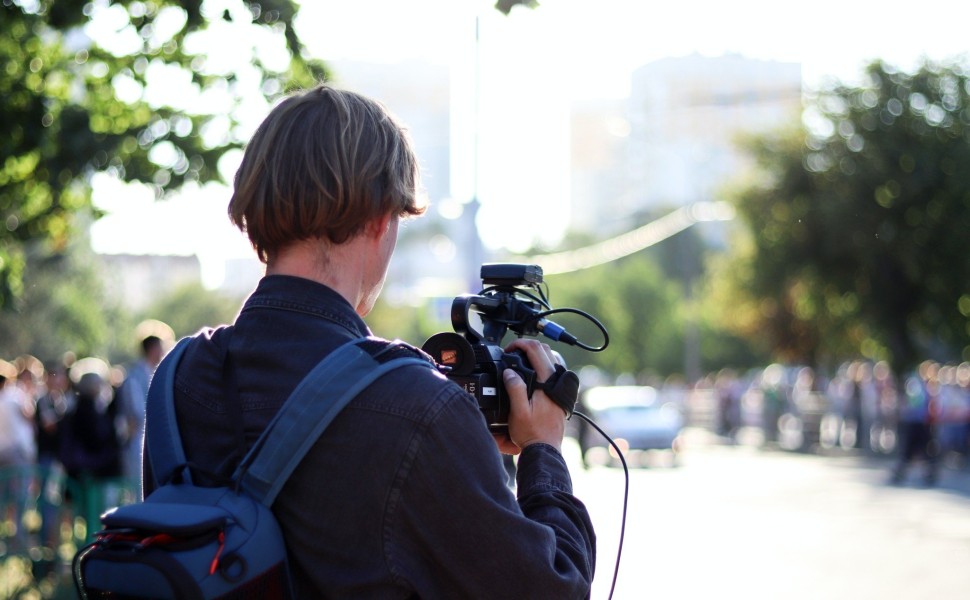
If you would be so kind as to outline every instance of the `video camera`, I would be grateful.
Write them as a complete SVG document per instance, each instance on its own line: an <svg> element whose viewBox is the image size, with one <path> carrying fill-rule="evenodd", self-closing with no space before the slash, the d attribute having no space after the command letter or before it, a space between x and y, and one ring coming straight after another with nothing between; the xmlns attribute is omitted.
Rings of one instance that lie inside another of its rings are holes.
<svg viewBox="0 0 970 600"><path fill-rule="evenodd" d="M422 347L444 368L447 377L461 386L477 400L491 430L496 433L507 433L510 404L502 378L503 371L509 367L514 370L525 380L530 398L536 386L536 374L523 353L505 352L500 342L509 330L521 337L543 335L553 340L595 351L604 350L609 341L605 328L590 315L574 309L554 309L549 306L543 287L543 271L538 265L504 264L486 264L481 267L482 290L477 295L467 294L456 297L451 306L451 320L454 331L438 333L430 337ZM557 312L572 312L580 314L594 322L604 334L604 343L599 349L585 345L546 317ZM562 406L568 414L573 406Z"/></svg>

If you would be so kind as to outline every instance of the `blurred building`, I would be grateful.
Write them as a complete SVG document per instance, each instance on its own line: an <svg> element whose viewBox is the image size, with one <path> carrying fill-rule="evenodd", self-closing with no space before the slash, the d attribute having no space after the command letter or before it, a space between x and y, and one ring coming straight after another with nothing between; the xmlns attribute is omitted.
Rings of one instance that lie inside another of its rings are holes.
<svg viewBox="0 0 970 600"><path fill-rule="evenodd" d="M695 56L661 59L638 68L631 76L631 94L624 107L611 104L577 106L573 116L573 203L575 228L589 231L614 232L628 229L631 216L646 212L655 213L695 202L715 199L719 188L751 165L748 159L736 147L740 135L763 132L798 121L802 107L801 64L750 59L737 55L710 57Z"/></svg>
<svg viewBox="0 0 970 600"><path fill-rule="evenodd" d="M625 100L588 100L573 107L570 122L571 140L569 178L572 228L601 238L630 230L648 214L655 215L692 202L716 199L718 188L749 166L748 160L735 146L738 135L766 131L797 120L802 106L801 65L749 59L735 55L712 58L695 55L652 62L631 73L631 95ZM428 297L450 298L459 293L477 291L479 265L491 259L482 246L475 224L478 203L451 200L453 77L448 67L419 61L391 64L331 61L335 84L381 100L408 126L420 161L423 187L432 205L425 217L404 224L383 297L394 303L416 302ZM183 281L199 281L199 265L196 257L140 257L124 255L106 258L110 278L132 307L139 307ZM243 297L252 290L262 273L262 265L253 259L227 264L223 291Z"/></svg>
<svg viewBox="0 0 970 600"><path fill-rule="evenodd" d="M398 245L385 287L384 297L391 302L411 302L420 297L449 296L468 291L469 273L476 279L484 255L474 222L477 206L451 201L451 180L452 80L449 67L421 61L409 61L397 64L378 64L337 60L328 63L334 74L334 84L380 100L407 126L420 161L422 184L431 206L426 216L406 223L400 230Z"/></svg>
<svg viewBox="0 0 970 600"><path fill-rule="evenodd" d="M187 256L136 255L130 254L99 254L98 259L101 265L106 292L114 298L120 298L125 306L134 311L143 310L160 297L168 296L173 290L185 285L194 284L201 284L201 267L198 257L194 255Z"/></svg>
<svg viewBox="0 0 970 600"><path fill-rule="evenodd" d="M573 106L571 117L571 152L570 156L571 218L572 228L600 232L610 232L622 227L613 222L614 218L622 217L629 202L630 187L624 166L629 141L630 127L626 111L626 102L622 100L588 100Z"/></svg>
<svg viewBox="0 0 970 600"><path fill-rule="evenodd" d="M256 258L254 251L254 256L250 258L239 258L227 260L224 267L224 279L219 289L228 296L236 298L245 298L254 290L265 271L265 265Z"/></svg>
<svg viewBox="0 0 970 600"><path fill-rule="evenodd" d="M337 60L328 62L335 78L333 84L379 100L407 126L420 161L422 184L433 202L450 195L450 117L451 79L448 67L421 61L409 61L397 64L380 64Z"/></svg>
<svg viewBox="0 0 970 600"><path fill-rule="evenodd" d="M469 272L476 276L482 255L474 224L475 207L452 202L449 197L451 184L451 79L449 68L418 61L395 64L376 64L348 61L330 61L328 65L334 74L333 84L380 100L406 125L412 138L420 164L423 190L432 204L426 217L406 222L400 229L398 245L385 287L384 297L391 302L414 302L429 296L449 297L467 291ZM126 304L134 309L144 308L151 300L184 283L202 281L198 257L103 255L106 277L113 293L122 295ZM265 269L254 257L226 261L221 291L233 297L244 298L255 288Z"/></svg>

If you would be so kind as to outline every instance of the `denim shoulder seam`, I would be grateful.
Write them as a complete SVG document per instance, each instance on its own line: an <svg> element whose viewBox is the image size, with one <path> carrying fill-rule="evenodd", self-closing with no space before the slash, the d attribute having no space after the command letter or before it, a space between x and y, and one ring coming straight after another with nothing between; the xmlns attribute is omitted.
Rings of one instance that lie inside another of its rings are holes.
<svg viewBox="0 0 970 600"><path fill-rule="evenodd" d="M361 332L357 323L345 318L333 311L319 309L305 305L275 300L251 300L242 308L241 313L259 309L270 310L281 310L321 318L343 327L356 337L368 334L365 332Z"/></svg>

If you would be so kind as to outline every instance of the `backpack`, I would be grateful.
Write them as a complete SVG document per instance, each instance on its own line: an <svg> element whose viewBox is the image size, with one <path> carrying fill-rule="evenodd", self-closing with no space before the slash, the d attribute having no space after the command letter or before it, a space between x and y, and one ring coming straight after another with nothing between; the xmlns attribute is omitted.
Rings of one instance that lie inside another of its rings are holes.
<svg viewBox="0 0 970 600"><path fill-rule="evenodd" d="M102 530L95 534L95 540L77 553L73 563L74 581L81 598L252 599L292 598L284 539L270 507L290 475L329 423L352 398L385 372L411 363L433 368L433 362L419 356L416 350L404 343L362 338L348 342L323 359L298 385L236 469L230 486L204 487L193 485L177 427L173 391L176 367L191 338L183 338L158 367L148 394L146 457L156 478L168 473L176 474L141 502L112 509L101 516Z"/></svg>

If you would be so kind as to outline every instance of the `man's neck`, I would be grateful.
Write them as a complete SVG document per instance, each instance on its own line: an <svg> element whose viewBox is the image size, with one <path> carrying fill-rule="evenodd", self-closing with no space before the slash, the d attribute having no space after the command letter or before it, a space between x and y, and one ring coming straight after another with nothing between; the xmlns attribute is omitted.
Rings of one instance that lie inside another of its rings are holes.
<svg viewBox="0 0 970 600"><path fill-rule="evenodd" d="M362 265L361 261L366 251L359 238L354 238L343 244L337 245L326 245L317 240L306 240L295 243L278 252L267 265L266 275L286 275L304 278L326 285L344 297L352 306L357 307L363 297Z"/></svg>

